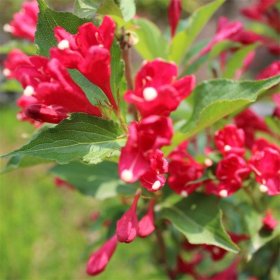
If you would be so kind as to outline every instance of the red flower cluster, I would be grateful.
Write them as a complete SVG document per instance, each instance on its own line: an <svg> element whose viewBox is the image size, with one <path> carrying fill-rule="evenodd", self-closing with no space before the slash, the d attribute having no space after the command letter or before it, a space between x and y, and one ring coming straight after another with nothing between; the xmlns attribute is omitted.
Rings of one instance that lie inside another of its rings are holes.
<svg viewBox="0 0 280 280"><path fill-rule="evenodd" d="M9 24L5 24L3 28L4 30L5 31L10 33L17 37L25 39L32 41L34 41L37 22L39 10L38 8L37 1L29 1L31 2L27 2L23 3L22 8L19 12L15 13L12 20Z"/></svg>
<svg viewBox="0 0 280 280"><path fill-rule="evenodd" d="M189 95L193 88L195 83L195 76L188 76L176 81L177 73L177 65L157 59L151 62L145 63L136 76L135 83L135 89L127 92L124 97L128 102L134 104L144 118L138 123L132 122L129 127L129 134L126 146L122 149L119 164L119 172L121 179L128 183L132 183L140 180L141 184L149 191L156 191L160 189L164 186L166 180L164 175L167 171L168 165L166 159L164 159L163 154L160 150L163 146L170 144L173 133L172 121L167 116L178 107L181 101Z"/></svg>
<svg viewBox="0 0 280 280"><path fill-rule="evenodd" d="M138 221L136 212L137 208L137 204L140 197L140 193L136 194L136 195L132 204L128 211L126 211L123 215L117 222L116 228L116 232L111 239L110 239L97 251L92 254L88 262L87 267L87 273L91 275L96 275L100 273L105 269L115 250L117 246L118 242L130 243L138 236L144 238L148 236L155 230L154 219L154 200L151 200L148 209L147 213Z"/></svg>
<svg viewBox="0 0 280 280"><path fill-rule="evenodd" d="M80 27L78 33L74 35L68 33L63 29L58 26L54 32L59 42L57 47L51 49L51 59L40 56L28 56L17 50L12 51L9 55L3 72L7 78L17 79L22 85L24 89L23 96L18 100L18 104L22 109L19 119L43 122L57 123L67 117L69 113L80 112L98 116L102 115L100 109L90 103L81 88L76 84L68 73L67 68L73 68L77 69L94 84L100 87L107 96L113 108L117 110L117 105L112 94L110 84L110 50L114 37L115 24L109 17L105 17L100 27L96 27L91 23L86 23ZM88 36L88 34L94 34L94 36Z"/></svg>

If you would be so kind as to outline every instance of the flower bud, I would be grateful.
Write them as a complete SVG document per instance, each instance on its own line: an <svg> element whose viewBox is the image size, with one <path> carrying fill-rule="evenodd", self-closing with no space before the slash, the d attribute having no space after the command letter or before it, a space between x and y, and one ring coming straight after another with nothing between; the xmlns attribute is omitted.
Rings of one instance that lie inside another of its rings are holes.
<svg viewBox="0 0 280 280"><path fill-rule="evenodd" d="M155 201L153 200L151 200L147 214L144 216L142 218L139 222L138 227L138 236L143 238L148 236L155 230L154 219L154 205Z"/></svg>

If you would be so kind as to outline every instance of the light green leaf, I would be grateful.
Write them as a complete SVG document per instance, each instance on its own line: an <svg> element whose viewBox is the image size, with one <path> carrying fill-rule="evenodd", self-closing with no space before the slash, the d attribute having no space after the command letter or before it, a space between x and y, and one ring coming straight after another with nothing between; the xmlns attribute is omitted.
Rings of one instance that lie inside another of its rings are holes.
<svg viewBox="0 0 280 280"><path fill-rule="evenodd" d="M80 113L71 115L69 119L64 120L53 128L46 129L38 133L29 143L17 150L5 156L27 156L41 158L47 160L52 160L61 163L67 163L72 161L83 160L90 163L97 163L105 159L119 155L119 151L124 141L124 137L119 127L116 123L93 116Z"/></svg>
<svg viewBox="0 0 280 280"><path fill-rule="evenodd" d="M181 130L185 135L186 138L195 134L205 128L208 127L217 121L228 115L236 112L246 106L256 101L258 97L262 95L267 90L280 83L280 76L276 76L269 79L257 81L234 81L221 79L206 81L197 86L193 93L194 103L193 113L187 123L183 126Z"/></svg>
<svg viewBox="0 0 280 280"><path fill-rule="evenodd" d="M169 58L177 63L180 63L186 52L187 52L191 45L212 16L219 7L223 4L225 0L217 0L200 8L193 13L188 20L188 24L186 29L176 34L171 43L170 47L170 51Z"/></svg>
<svg viewBox="0 0 280 280"><path fill-rule="evenodd" d="M132 20L135 25L135 31L137 35L139 40L135 47L137 51L144 59L151 60L159 57L163 58L167 58L167 53L168 43L162 35L162 33L155 24L148 20L143 18L139 18Z"/></svg>
<svg viewBox="0 0 280 280"><path fill-rule="evenodd" d="M98 106L102 106L107 105L110 103L107 97L103 91L99 87L95 85L91 82L83 75L77 70L72 69L74 70L69 70L69 72L72 78L81 88L85 93L88 99L93 105Z"/></svg>
<svg viewBox="0 0 280 280"><path fill-rule="evenodd" d="M244 61L249 53L255 50L258 45L257 44L253 44L242 48L234 53L230 58L225 66L225 70L222 76L224 77L222 78L234 78L236 71L243 67Z"/></svg>
<svg viewBox="0 0 280 280"><path fill-rule="evenodd" d="M175 227L178 230L186 237L191 244L203 244L214 245L234 253L238 253L238 247L233 243L223 227L222 220L222 214L218 207L219 199L215 197L198 194L192 194L190 197L182 201L171 207L163 208L161 213L163 218L168 219Z"/></svg>
<svg viewBox="0 0 280 280"><path fill-rule="evenodd" d="M136 13L136 9L135 2L134 0L119 0L119 4L122 14L124 20L127 21L128 21L134 17Z"/></svg>
<svg viewBox="0 0 280 280"><path fill-rule="evenodd" d="M96 13L100 5L101 4L99 0L76 0L74 4L74 12L78 17L85 18L92 18Z"/></svg>
<svg viewBox="0 0 280 280"><path fill-rule="evenodd" d="M0 45L0 54L7 54L13 50L14 49L19 49L25 53L31 55L37 54L36 53L36 46L33 44L29 42L23 41L13 41L13 40L6 43Z"/></svg>
<svg viewBox="0 0 280 280"><path fill-rule="evenodd" d="M73 34L77 32L78 27L88 21L78 17L71 13L65 12L58 12L50 9L44 0L38 0L39 8L40 10L38 19L37 30L35 36L35 42L38 46L40 55L49 56L49 49L57 44L54 35L54 29L56 26L60 26L64 28L69 32Z"/></svg>
<svg viewBox="0 0 280 280"><path fill-rule="evenodd" d="M82 194L93 196L97 199L101 200L117 196L118 195L131 195L135 193L136 189L134 185L128 185L124 183L119 179L118 172L118 164L111 162L105 161L96 165L86 165L79 162L74 162L64 165L58 165L54 167L50 170L51 173L68 182L79 190Z"/></svg>

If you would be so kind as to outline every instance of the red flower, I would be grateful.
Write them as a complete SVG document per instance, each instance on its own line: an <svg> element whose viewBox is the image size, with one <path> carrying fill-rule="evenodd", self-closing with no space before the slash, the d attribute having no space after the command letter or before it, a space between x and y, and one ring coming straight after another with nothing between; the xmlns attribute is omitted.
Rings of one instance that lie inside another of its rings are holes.
<svg viewBox="0 0 280 280"><path fill-rule="evenodd" d="M255 134L257 131L261 131L268 132L268 129L263 119L259 116L253 111L249 109L247 109L237 115L234 119L235 123L238 128L242 128L245 133L245 146L249 148L252 148L253 144L254 144Z"/></svg>
<svg viewBox="0 0 280 280"><path fill-rule="evenodd" d="M226 155L230 153L234 153L239 155L243 155L245 151L244 149L245 139L245 135L243 130L242 129L238 129L235 125L228 125L223 128L223 129L216 132L215 135L215 143L220 152L224 155Z"/></svg>
<svg viewBox="0 0 280 280"><path fill-rule="evenodd" d="M264 140L260 141L262 142L257 142L253 148L252 152L252 156L249 162L249 164L253 172L255 173L257 182L261 183L260 190L267 193L269 195L276 195L280 194L280 152L279 148L269 144L269 143Z"/></svg>
<svg viewBox="0 0 280 280"><path fill-rule="evenodd" d="M174 37L181 14L182 10L182 5L181 0L170 0L170 2L168 8L168 19L171 31L171 36Z"/></svg>
<svg viewBox="0 0 280 280"><path fill-rule="evenodd" d="M198 253L199 254L194 255L192 259L190 261L186 261L180 256L178 256L177 261L176 273L183 274L191 275L195 278L193 279L203 279L203 277L198 274L196 270L196 269L199 264L203 260L203 256L202 255Z"/></svg>
<svg viewBox="0 0 280 280"><path fill-rule="evenodd" d="M262 223L263 221L263 227L268 230L271 231L272 231L277 227L278 223L277 221L273 216L271 212L271 211L268 210L265 215L265 218L264 216Z"/></svg>
<svg viewBox="0 0 280 280"><path fill-rule="evenodd" d="M183 196L187 196L196 190L202 183L191 183L201 177L204 169L202 165L198 163L188 154L186 150L187 146L187 142L183 142L179 147L172 152L168 157L170 161L169 164L169 172L168 183L169 187L177 193Z"/></svg>
<svg viewBox="0 0 280 280"><path fill-rule="evenodd" d="M258 74L257 79L262 80L260 79L265 79L278 75L280 75L280 60L274 62L265 68L262 72Z"/></svg>
<svg viewBox="0 0 280 280"><path fill-rule="evenodd" d="M177 65L157 59L153 61L145 63L136 76L135 81L135 89L131 91L126 92L125 99L128 103L134 104L140 112L143 117L146 117L152 115L160 115L167 116L176 109L182 100L189 96L195 85L195 76L186 76L176 81L176 78L178 74Z"/></svg>
<svg viewBox="0 0 280 280"><path fill-rule="evenodd" d="M115 110L117 106L112 93L110 83L111 68L110 67L110 49L114 38L115 24L111 18L107 16L105 16L101 25L97 27L92 23L86 23L79 27L78 33L74 35L69 33L61 27L55 27L55 36L58 42L57 48L51 48L51 57L56 58L67 67L77 69L94 84L101 88L107 96Z"/></svg>
<svg viewBox="0 0 280 280"><path fill-rule="evenodd" d="M150 116L150 117L143 119L140 123L132 122L129 127L129 134L126 146L122 149L119 164L119 172L121 179L129 183L136 182L142 175L141 181L146 189L153 190L153 184L156 183L154 190L158 190L162 185L162 180L156 176L167 171L167 162L163 157L163 153L158 150L165 145L169 145L173 134L173 131L171 119L165 117L155 116ZM151 178L155 178L154 183L150 182Z"/></svg>
<svg viewBox="0 0 280 280"><path fill-rule="evenodd" d="M26 39L32 41L34 41L38 15L39 10L38 8L37 1L30 1L32 2L27 2L23 3L22 8L19 12L15 13L12 20L9 24L5 24L4 27L4 31L12 33L15 36Z"/></svg>
<svg viewBox="0 0 280 280"><path fill-rule="evenodd" d="M238 274L237 267L239 262L238 258L237 260L233 261L233 263L227 268L223 271L215 274L208 278L205 279L212 280L226 280L224 279L231 280L238 280Z"/></svg>
<svg viewBox="0 0 280 280"><path fill-rule="evenodd" d="M56 59L49 60L45 57L37 56L28 56L17 50L15 50L9 54L7 61L5 63L5 69L9 71L8 76L12 78L16 78L22 85L24 89L22 97L18 100L18 104L23 110L21 114L23 119L28 118L42 122L57 123L67 117L69 113L78 112L82 112L97 116L101 116L100 110L89 102L85 94L77 84L72 79L63 65Z"/></svg>
<svg viewBox="0 0 280 280"><path fill-rule="evenodd" d="M222 197L226 197L234 193L242 187L243 180L249 175L250 169L247 165L246 161L241 157L237 155L232 153L225 156L225 158L220 161L217 166L216 171L216 177L221 182L217 185L213 182L207 182L206 187L206 192L217 195Z"/></svg>
<svg viewBox="0 0 280 280"><path fill-rule="evenodd" d="M70 190L74 190L75 188L74 186L65 180L64 180L59 177L55 177L54 180L55 185L60 188L62 188L60 187L68 189Z"/></svg>
<svg viewBox="0 0 280 280"><path fill-rule="evenodd" d="M153 200L151 200L149 206L149 208L147 214L145 214L139 222L138 225L138 236L143 238L148 236L155 230L154 219L154 207L155 201Z"/></svg>
<svg viewBox="0 0 280 280"><path fill-rule="evenodd" d="M136 195L132 204L128 211L124 213L122 217L117 221L116 232L117 238L119 242L123 242L128 243L132 242L137 236L138 232L138 220L136 212L137 208L137 204L140 197L140 193L136 194Z"/></svg>
<svg viewBox="0 0 280 280"><path fill-rule="evenodd" d="M105 269L113 254L114 253L117 246L117 238L115 234L114 236L109 239L101 248L92 254L87 264L87 273L92 276L100 274Z"/></svg>

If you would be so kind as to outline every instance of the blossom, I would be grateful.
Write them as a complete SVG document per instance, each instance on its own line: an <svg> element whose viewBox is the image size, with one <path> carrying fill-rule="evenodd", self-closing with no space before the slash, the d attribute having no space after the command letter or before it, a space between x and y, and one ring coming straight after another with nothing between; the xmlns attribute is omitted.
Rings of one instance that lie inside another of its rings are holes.
<svg viewBox="0 0 280 280"><path fill-rule="evenodd" d="M236 154L243 155L245 151L244 149L245 139L245 135L243 129L239 129L234 125L227 125L222 129L216 132L215 135L215 139L214 137L215 144L219 150L223 155L226 155L230 153L234 153Z"/></svg>
<svg viewBox="0 0 280 280"><path fill-rule="evenodd" d="M86 270L89 275L97 275L101 273L106 267L111 258L115 251L117 246L117 236L115 235L109 239L101 248L92 254L87 264L87 270Z"/></svg>
<svg viewBox="0 0 280 280"><path fill-rule="evenodd" d="M39 9L38 8L37 1L33 1L27 2L28 1L24 2L20 11L14 14L12 21L8 24L4 24L4 31L12 33L14 36L32 41L34 41L37 22Z"/></svg>
<svg viewBox="0 0 280 280"><path fill-rule="evenodd" d="M155 230L154 219L154 207L155 201L153 200L151 200L149 204L148 212L142 217L138 224L138 236L143 238L148 236Z"/></svg>
<svg viewBox="0 0 280 280"><path fill-rule="evenodd" d="M145 63L136 75L135 82L135 89L127 91L125 95L125 99L127 102L135 105L143 117L146 117L152 115L160 115L167 116L176 109L182 100L189 96L195 85L195 77L192 75L184 77L176 81L176 79L178 72L177 66L173 63L166 62L159 59Z"/></svg>
<svg viewBox="0 0 280 280"><path fill-rule="evenodd" d="M182 10L182 5L181 0L170 0L170 2L168 8L168 19L171 31L171 36L174 37L181 14Z"/></svg>
<svg viewBox="0 0 280 280"><path fill-rule="evenodd" d="M261 139L261 143L259 140L253 147L252 152L252 156L249 161L249 164L256 177L256 181L260 183L260 190L270 195L276 195L280 194L280 149L277 147L268 143L267 141Z"/></svg>
<svg viewBox="0 0 280 280"><path fill-rule="evenodd" d="M258 116L255 112L250 109L247 109L235 116L234 121L236 125L238 128L242 128L245 134L245 146L249 148L252 148L255 139L255 135L257 131L262 131L267 132L269 131L262 117Z"/></svg>
<svg viewBox="0 0 280 280"><path fill-rule="evenodd" d="M203 260L203 256L201 254L197 253L197 254L193 256L193 257L190 261L186 261L180 256L177 257L177 259L176 274L184 274L191 275L195 278L193 279L204 279L197 273L196 269L199 263Z"/></svg>
<svg viewBox="0 0 280 280"><path fill-rule="evenodd" d="M121 242L129 243L133 241L137 236L138 232L138 220L136 212L137 206L138 201L140 197L140 193L137 193L135 197L131 206L128 211L126 211L123 215L117 222L116 229L116 233L118 241Z"/></svg>
<svg viewBox="0 0 280 280"><path fill-rule="evenodd" d="M56 58L64 65L68 68L78 69L84 76L94 84L101 88L108 98L114 109L117 108L116 102L111 91L110 80L111 70L110 63L111 59L110 50L114 39L115 25L114 21L110 17L105 16L100 26L96 27L93 23L85 23L79 27L77 34L71 34L61 27L56 27L54 31L56 38L58 42L57 47L51 49L51 57Z"/></svg>
<svg viewBox="0 0 280 280"><path fill-rule="evenodd" d="M169 172L168 183L169 187L177 193L183 196L187 196L196 190L201 184L201 183L192 182L201 178L204 170L204 167L193 159L187 152L186 149L188 144L187 142L183 142L168 156L169 160Z"/></svg>
<svg viewBox="0 0 280 280"><path fill-rule="evenodd" d="M172 122L169 118L158 116L150 116L150 117L143 119L139 122L132 122L129 126L129 133L127 142L125 147L121 149L121 154L119 162L119 172L121 179L128 183L132 183L137 181L140 177L144 186L150 190L159 190L163 185L163 180L156 176L167 171L167 161L163 158L163 154L159 149L165 145L169 145L173 134ZM151 178L155 178L155 181L151 182Z"/></svg>
<svg viewBox="0 0 280 280"><path fill-rule="evenodd" d="M5 63L5 67L9 72L9 78L15 78L20 82L24 89L22 95L17 102L22 109L22 111L20 115L23 120L27 118L42 122L58 123L59 122L67 117L69 113L78 112L82 112L93 115L101 116L100 110L89 102L85 94L82 90L72 79L64 66L56 59L50 59L40 56L28 56L18 50L16 50L10 53Z"/></svg>
<svg viewBox="0 0 280 280"><path fill-rule="evenodd" d="M277 227L278 223L277 221L273 216L270 210L268 210L265 215L262 221L263 225L264 228L270 231L272 231Z"/></svg>
<svg viewBox="0 0 280 280"><path fill-rule="evenodd" d="M276 61L271 64L264 69L258 74L257 79L262 80L260 79L265 79L278 75L280 75L280 60L278 61Z"/></svg>

